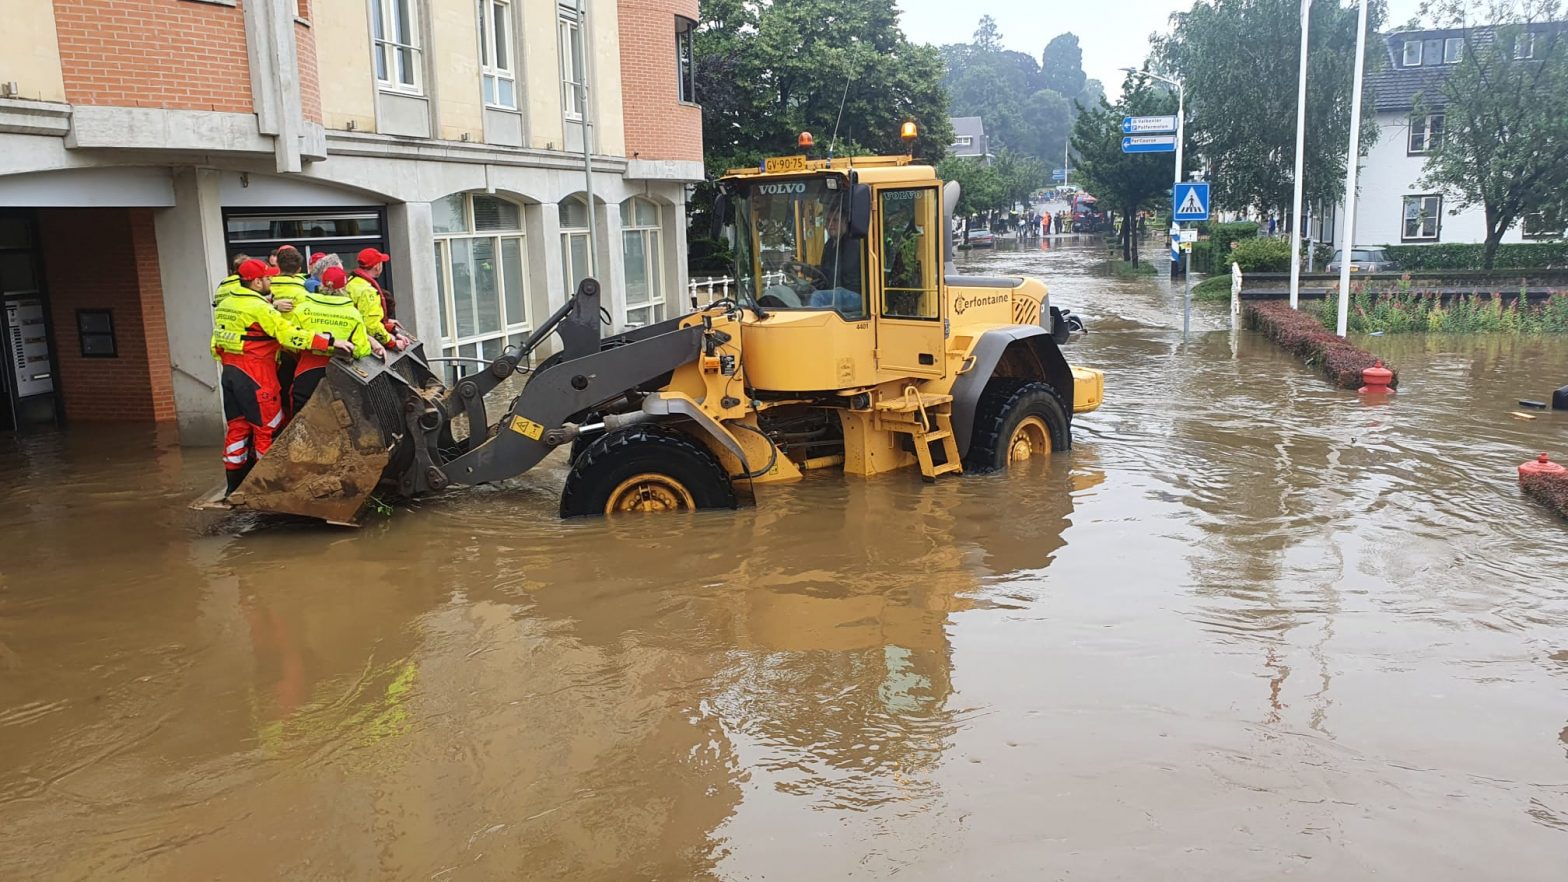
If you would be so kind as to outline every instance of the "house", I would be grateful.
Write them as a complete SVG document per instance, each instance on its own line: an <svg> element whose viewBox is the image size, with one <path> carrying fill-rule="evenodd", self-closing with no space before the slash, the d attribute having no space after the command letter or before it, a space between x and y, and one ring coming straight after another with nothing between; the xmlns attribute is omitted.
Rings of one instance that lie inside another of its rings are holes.
<svg viewBox="0 0 1568 882"><path fill-rule="evenodd" d="M1379 36L1386 55L1383 66L1367 76L1380 135L1360 164L1355 237L1359 245L1389 244L1479 243L1485 240L1485 213L1479 205L1457 210L1451 199L1434 189L1419 185L1428 154L1442 142L1446 129L1443 88L1446 78L1463 57L1468 42L1483 43L1496 39L1496 28L1438 29L1399 31ZM1530 237L1551 238L1562 231L1540 229L1539 218L1530 218L1505 233L1503 242L1518 242ZM1311 218L1314 237L1321 240L1326 225L1337 248L1340 241L1332 209L1321 219ZM1520 57L1532 57L1535 34L1527 32L1515 48Z"/></svg>
<svg viewBox="0 0 1568 882"><path fill-rule="evenodd" d="M366 246L392 254L388 281L400 319L435 356L490 358L522 340L589 274L603 281L613 326L642 325L670 314L685 283L686 187L703 178L700 111L693 91L692 48L698 0L52 0L8 5L12 48L0 62L0 297L12 328L0 335L8 360L0 375L0 432L32 416L73 423L175 420L185 443L213 443L223 434L217 370L209 348L211 294L238 252L261 257L282 244L352 259Z"/></svg>
<svg viewBox="0 0 1568 882"><path fill-rule="evenodd" d="M988 162L993 157L989 150L988 139L985 133L982 118L977 116L949 118L954 132L954 141L949 147L950 154L958 157L982 159Z"/></svg>

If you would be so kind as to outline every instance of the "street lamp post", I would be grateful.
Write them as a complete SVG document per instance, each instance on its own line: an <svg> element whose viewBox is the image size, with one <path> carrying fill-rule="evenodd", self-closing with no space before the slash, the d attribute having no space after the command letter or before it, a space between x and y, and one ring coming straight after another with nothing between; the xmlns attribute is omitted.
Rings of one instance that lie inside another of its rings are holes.
<svg viewBox="0 0 1568 882"><path fill-rule="evenodd" d="M1361 115L1361 106L1368 21L1368 0L1360 0L1351 104L1351 113L1345 189L1345 216L1342 229L1339 293L1336 333L1342 338L1347 334L1349 292L1349 278L1354 246Z"/></svg>
<svg viewBox="0 0 1568 882"><path fill-rule="evenodd" d="M1143 75L1176 88L1178 96L1178 105L1174 175L1172 195L1174 200L1174 184L1182 183L1183 175L1184 128L1185 119L1184 106L1184 85L1181 80L1125 66L1122 70L1128 73ZM1173 279L1179 265L1185 261L1184 257L1173 258L1172 269ZM1172 232L1179 230L1179 223L1172 221Z"/></svg>
<svg viewBox="0 0 1568 882"><path fill-rule="evenodd" d="M1291 241L1292 245L1289 298L1291 309L1298 309L1303 225L1302 221L1303 199L1304 148L1308 59L1308 40L1311 0L1300 0L1300 22L1301 32L1298 77L1298 101L1296 127L1293 206L1291 217Z"/></svg>

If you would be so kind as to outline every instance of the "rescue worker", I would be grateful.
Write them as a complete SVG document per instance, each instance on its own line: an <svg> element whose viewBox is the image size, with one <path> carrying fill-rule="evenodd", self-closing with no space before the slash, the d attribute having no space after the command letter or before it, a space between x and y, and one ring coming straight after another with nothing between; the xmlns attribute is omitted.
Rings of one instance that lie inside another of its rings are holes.
<svg viewBox="0 0 1568 882"><path fill-rule="evenodd" d="M320 289L306 294L297 304L291 318L299 328L317 339L326 338L349 342L352 346L351 356L357 359L373 353L379 358L385 358L385 350L381 343L370 338L360 313L351 299L343 292L349 280L342 267L329 267L322 272ZM297 413L306 405L323 376L336 347L313 347L299 353L296 371L292 382L291 413Z"/></svg>
<svg viewBox="0 0 1568 882"><path fill-rule="evenodd" d="M272 304L279 312L288 315L307 294L304 282L304 257L297 248L285 244L273 252L274 264L279 272L270 279ZM291 385L296 371L297 355L285 348L279 352L278 372L280 391L280 400L284 402L286 413L285 419L290 418L294 411L289 406L291 399ZM298 325L298 321L290 314L290 321Z"/></svg>
<svg viewBox="0 0 1568 882"><path fill-rule="evenodd" d="M394 350L403 348L399 323L390 315L392 303L378 281L390 256L374 248L367 248L358 253L357 267L349 280L345 291L359 311L370 336L385 346Z"/></svg>
<svg viewBox="0 0 1568 882"><path fill-rule="evenodd" d="M337 254L330 252L320 252L315 255L310 262L309 275L306 279L305 284L307 291L313 292L319 289L321 276L328 267L342 267L342 262Z"/></svg>
<svg viewBox="0 0 1568 882"><path fill-rule="evenodd" d="M277 373L277 358L280 347L295 349L339 349L351 353L352 343L336 340L329 334L312 337L282 316L267 299L271 277L276 271L260 260L248 259L235 270L242 285L225 296L215 308L211 349L222 365L220 382L227 425L223 456L226 474L226 497L238 487L255 460L267 452L284 418Z"/></svg>
<svg viewBox="0 0 1568 882"><path fill-rule="evenodd" d="M241 281L238 275L238 268L241 264L250 259L248 255L241 253L234 256L231 262L231 274L222 280L215 290L212 303L214 307L227 295L238 290L241 286Z"/></svg>

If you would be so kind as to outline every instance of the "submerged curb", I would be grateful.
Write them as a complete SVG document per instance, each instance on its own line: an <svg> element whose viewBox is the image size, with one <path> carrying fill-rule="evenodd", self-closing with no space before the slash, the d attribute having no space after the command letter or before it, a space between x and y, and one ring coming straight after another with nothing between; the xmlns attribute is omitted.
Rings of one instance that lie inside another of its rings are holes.
<svg viewBox="0 0 1568 882"><path fill-rule="evenodd" d="M1263 301L1246 303L1243 308L1248 327L1258 330L1281 347L1305 360L1308 365L1315 367L1332 383L1339 388L1355 390L1363 386L1363 371L1379 362L1374 355L1325 330L1315 316L1309 313L1292 309L1284 302ZM1385 364L1393 373L1389 386L1394 389L1399 383L1398 371Z"/></svg>

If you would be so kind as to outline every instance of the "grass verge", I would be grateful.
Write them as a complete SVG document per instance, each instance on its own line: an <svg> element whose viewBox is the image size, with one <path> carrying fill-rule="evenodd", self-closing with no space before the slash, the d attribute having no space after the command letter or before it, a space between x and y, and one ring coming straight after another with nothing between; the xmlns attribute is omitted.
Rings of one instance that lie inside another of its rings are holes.
<svg viewBox="0 0 1568 882"><path fill-rule="evenodd" d="M1231 277L1227 274L1210 276L1195 284L1193 288L1193 298L1200 301L1228 301L1230 297Z"/></svg>
<svg viewBox="0 0 1568 882"><path fill-rule="evenodd" d="M1137 264L1117 258L1109 260L1113 274L1126 277L1151 276L1157 275L1157 270L1153 264L1147 261L1141 261Z"/></svg>
<svg viewBox="0 0 1568 882"><path fill-rule="evenodd" d="M1260 331L1283 348L1302 358L1307 364L1316 368L1339 388L1356 389L1363 385L1361 372L1378 361L1372 354L1351 344L1323 328L1316 315L1306 310L1293 310L1283 301L1246 302L1243 308L1248 325ZM1398 386L1398 372L1389 365L1384 365L1394 371L1392 386Z"/></svg>

